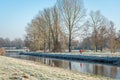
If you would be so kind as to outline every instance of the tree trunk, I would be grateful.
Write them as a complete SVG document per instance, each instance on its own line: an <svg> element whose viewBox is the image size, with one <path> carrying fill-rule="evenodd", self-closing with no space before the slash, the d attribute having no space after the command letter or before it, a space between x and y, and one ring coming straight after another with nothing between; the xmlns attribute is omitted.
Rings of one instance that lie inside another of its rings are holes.
<svg viewBox="0 0 120 80"><path fill-rule="evenodd" d="M46 44L45 35L45 31L44 33L44 52L46 52L46 48L45 50Z"/></svg>
<svg viewBox="0 0 120 80"><path fill-rule="evenodd" d="M44 41L44 53L46 51L45 48L45 38Z"/></svg>
<svg viewBox="0 0 120 80"><path fill-rule="evenodd" d="M97 52L97 43L95 46L95 52Z"/></svg>
<svg viewBox="0 0 120 80"><path fill-rule="evenodd" d="M71 52L71 34L69 34L69 52Z"/></svg>
<svg viewBox="0 0 120 80"><path fill-rule="evenodd" d="M103 49L101 46L101 51L102 53Z"/></svg>
<svg viewBox="0 0 120 80"><path fill-rule="evenodd" d="M48 45L49 49L49 53L51 49L51 43L50 32L50 28L49 30L49 43Z"/></svg>
<svg viewBox="0 0 120 80"><path fill-rule="evenodd" d="M103 51L103 47L101 45L101 50L100 48L101 52Z"/></svg>

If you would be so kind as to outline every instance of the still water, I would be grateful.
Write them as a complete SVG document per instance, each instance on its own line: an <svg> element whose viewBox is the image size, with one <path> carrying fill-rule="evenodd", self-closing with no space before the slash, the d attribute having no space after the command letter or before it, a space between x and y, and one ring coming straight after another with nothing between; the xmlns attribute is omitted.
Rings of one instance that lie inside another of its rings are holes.
<svg viewBox="0 0 120 80"><path fill-rule="evenodd" d="M78 62L73 61L59 60L55 59L51 59L38 57L28 56L18 55L18 53L9 53L5 55L7 56L17 58L23 59L30 60L37 62L38 62L48 65L56 67L58 67L70 70L79 72L84 73L90 74L99 75L107 77L110 77L115 79L120 80L120 67L116 66L106 65L94 63L90 63L79 61L80 62L76 61Z"/></svg>

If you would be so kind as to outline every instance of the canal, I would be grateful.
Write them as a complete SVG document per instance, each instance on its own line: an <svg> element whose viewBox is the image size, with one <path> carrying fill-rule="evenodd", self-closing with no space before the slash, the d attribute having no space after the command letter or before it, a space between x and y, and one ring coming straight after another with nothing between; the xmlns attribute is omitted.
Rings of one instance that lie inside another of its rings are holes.
<svg viewBox="0 0 120 80"><path fill-rule="evenodd" d="M97 75L113 78L119 80L120 80L120 67L118 66L109 65L94 63L79 61L74 61L66 60L56 59L44 58L31 56L25 55L19 55L19 53L14 53L10 52L12 53L6 53L6 56L16 58L22 59L29 60L39 63L45 64L50 66L62 68L70 70L79 72L87 74L96 75Z"/></svg>

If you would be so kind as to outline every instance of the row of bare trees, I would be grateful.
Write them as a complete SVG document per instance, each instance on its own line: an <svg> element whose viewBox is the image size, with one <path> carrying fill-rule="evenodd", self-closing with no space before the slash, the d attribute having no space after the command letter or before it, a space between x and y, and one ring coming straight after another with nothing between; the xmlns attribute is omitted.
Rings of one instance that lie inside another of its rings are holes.
<svg viewBox="0 0 120 80"><path fill-rule="evenodd" d="M15 40L10 40L9 38L5 38L5 39L1 37L0 38L0 47L13 47L20 48L25 47L24 40L22 40L19 38L13 39Z"/></svg>
<svg viewBox="0 0 120 80"><path fill-rule="evenodd" d="M38 15L29 23L27 28L26 31L27 33L25 41L27 47L29 47L31 51L42 50L44 50L44 52L47 50L55 52L58 52L63 51L68 48L69 50L70 53L71 51L73 38L74 39L78 36L80 40L82 37L84 45L87 45L92 46L97 53L98 48L99 50L100 48L101 52L108 42L109 46L108 48L110 48L112 53L113 51L114 53L116 46L117 43L118 45L119 39L116 33L116 30L112 21L110 21L101 14L100 11L91 11L88 17L86 14L86 13L82 0L57 0L57 2L53 7L45 9L42 11L40 11Z"/></svg>
<svg viewBox="0 0 120 80"><path fill-rule="evenodd" d="M66 47L66 43L68 39L69 44L68 42L69 48L69 52L71 52L71 42L74 37L78 35L78 32L81 26L80 25L80 20L85 16L84 12L85 12L83 7L82 4L81 0L74 0L76 1L70 0L58 0L56 5L54 7L46 9L38 14L36 18L35 17L29 25L28 24L27 31L27 35L26 39L28 43L28 45L31 49L32 50L40 49L44 49L44 52L47 48L50 51L58 52L64 50Z"/></svg>
<svg viewBox="0 0 120 80"><path fill-rule="evenodd" d="M88 33L88 31L91 33L88 34L86 36L87 37L83 39L82 46L88 47L89 46L89 48L92 48L97 52L98 49L102 51L104 50L102 49L110 49L111 52L115 52L117 50L115 49L120 49L120 44L119 40L120 40L119 34L116 29L113 22L111 21L110 21L101 14L100 11L96 11L96 12L91 11L90 14L89 21L87 23L87 27L90 27L88 28L90 29L86 31L84 30L86 35L86 33ZM92 45L89 45L90 43ZM91 32L90 31L93 31Z"/></svg>
<svg viewBox="0 0 120 80"><path fill-rule="evenodd" d="M58 10L56 6L52 7L54 8L49 8L44 10L44 11L39 13L38 16L36 16L28 26L27 29L27 38L26 36L28 44L28 45L30 49L31 50L36 51L34 50L39 50L41 49L45 51L48 49L49 49L49 51L59 52L60 51L64 49L63 47L65 46L65 40L66 42L65 37L66 37L61 30L60 20L60 16L58 12Z"/></svg>

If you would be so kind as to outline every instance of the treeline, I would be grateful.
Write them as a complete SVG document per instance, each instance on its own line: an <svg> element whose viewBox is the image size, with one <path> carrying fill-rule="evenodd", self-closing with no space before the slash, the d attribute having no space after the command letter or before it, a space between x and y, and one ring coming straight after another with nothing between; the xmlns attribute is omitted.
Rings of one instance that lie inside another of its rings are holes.
<svg viewBox="0 0 120 80"><path fill-rule="evenodd" d="M0 37L0 47L16 47L18 49L25 47L25 45L24 40L22 40L19 38L13 39L15 40L10 40L9 38L5 38L5 39Z"/></svg>
<svg viewBox="0 0 120 80"><path fill-rule="evenodd" d="M104 50L105 51L109 51L113 53L117 51L120 51L120 32L117 32L114 27L111 26L111 27L105 29L101 29L97 30L97 31L96 35L95 33L91 33L93 34L88 37L84 38L82 42L81 43L80 48L88 50L95 50L97 53L98 50L103 51Z"/></svg>
<svg viewBox="0 0 120 80"><path fill-rule="evenodd" d="M117 33L116 29L113 22L110 20L109 20L98 11L91 11L89 15L86 15L86 10L84 7L82 0L57 0L56 4L53 7L44 9L42 12L41 10L37 16L29 23L27 28L26 31L27 33L25 41L26 46L29 47L29 48L31 51L42 50L46 51L47 50L55 52L59 52L69 49L69 52L71 52L72 46L72 40L74 43L74 40L77 36L81 41L81 39L83 40L81 44L82 46L82 48L90 49L90 48L95 50L97 52L98 49L103 50L103 48L106 48L111 49L111 52L114 52L117 47L118 49L119 45L119 33Z"/></svg>

